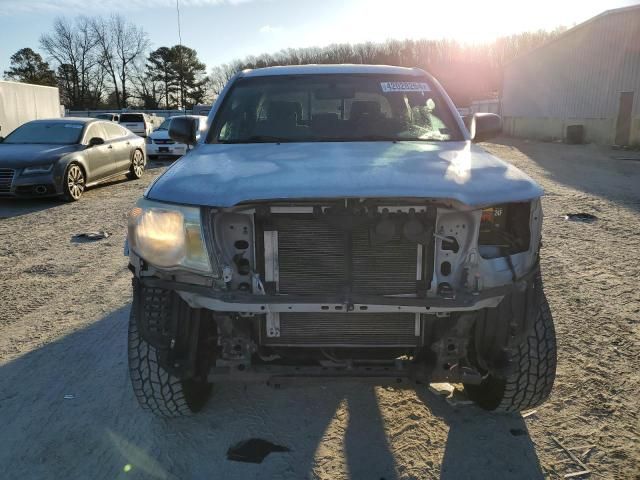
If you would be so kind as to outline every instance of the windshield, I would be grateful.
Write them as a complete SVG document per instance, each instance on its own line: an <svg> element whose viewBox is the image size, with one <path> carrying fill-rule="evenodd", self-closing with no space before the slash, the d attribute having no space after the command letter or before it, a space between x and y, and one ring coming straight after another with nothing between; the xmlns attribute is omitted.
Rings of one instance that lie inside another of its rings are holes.
<svg viewBox="0 0 640 480"><path fill-rule="evenodd" d="M78 144L80 140L84 125L83 123L77 123L60 121L50 122L37 121L27 123L19 127L10 134L2 143L8 144Z"/></svg>
<svg viewBox="0 0 640 480"><path fill-rule="evenodd" d="M425 77L389 75L301 75L260 77L239 79L225 99L220 111L216 116L208 142L223 143L344 141L409 140L438 141L461 140L462 135L447 104Z"/></svg>
<svg viewBox="0 0 640 480"><path fill-rule="evenodd" d="M133 123L133 122L137 123L145 121L142 114L121 114L120 117L120 122L129 122Z"/></svg>
<svg viewBox="0 0 640 480"><path fill-rule="evenodd" d="M156 130L168 130L171 120L169 117L169 119L165 119L162 123Z"/></svg>

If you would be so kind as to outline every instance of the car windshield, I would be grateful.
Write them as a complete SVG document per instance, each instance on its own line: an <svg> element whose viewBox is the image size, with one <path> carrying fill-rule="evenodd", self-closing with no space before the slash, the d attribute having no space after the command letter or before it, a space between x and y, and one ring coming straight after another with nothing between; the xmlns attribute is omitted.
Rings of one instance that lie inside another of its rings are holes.
<svg viewBox="0 0 640 480"><path fill-rule="evenodd" d="M171 119L165 119L162 123L156 130L168 130L170 125Z"/></svg>
<svg viewBox="0 0 640 480"><path fill-rule="evenodd" d="M2 143L9 144L78 144L80 140L84 125L83 123L59 121L51 122L36 121L27 123L19 127L10 134Z"/></svg>
<svg viewBox="0 0 640 480"><path fill-rule="evenodd" d="M142 114L123 114L121 115L120 116L120 122L126 122L137 123L145 121Z"/></svg>
<svg viewBox="0 0 640 480"><path fill-rule="evenodd" d="M239 79L225 99L220 111L216 116L208 141L214 143L307 142L336 141L439 141L462 140L462 135L448 105L425 77L390 75L301 75L260 77Z"/></svg>

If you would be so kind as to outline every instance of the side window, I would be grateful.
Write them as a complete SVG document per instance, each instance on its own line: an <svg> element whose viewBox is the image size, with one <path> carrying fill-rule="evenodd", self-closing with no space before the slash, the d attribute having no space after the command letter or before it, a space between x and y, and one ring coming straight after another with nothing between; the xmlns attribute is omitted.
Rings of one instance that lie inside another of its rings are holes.
<svg viewBox="0 0 640 480"><path fill-rule="evenodd" d="M124 134L122 128L115 124L111 123L106 123L102 125L105 131L106 131L107 139L110 140L120 138L125 135Z"/></svg>
<svg viewBox="0 0 640 480"><path fill-rule="evenodd" d="M106 134L103 129L100 123L95 123L90 125L87 129L85 136L85 143L89 142L91 138L98 137L107 140Z"/></svg>

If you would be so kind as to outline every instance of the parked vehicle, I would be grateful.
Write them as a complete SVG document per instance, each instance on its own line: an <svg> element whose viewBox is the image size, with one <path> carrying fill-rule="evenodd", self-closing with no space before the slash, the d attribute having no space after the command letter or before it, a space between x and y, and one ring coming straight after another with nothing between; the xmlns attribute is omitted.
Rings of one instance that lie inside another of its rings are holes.
<svg viewBox="0 0 640 480"><path fill-rule="evenodd" d="M149 115L142 113L120 113L119 124L128 129L134 133L142 137L146 137L154 130L154 125Z"/></svg>
<svg viewBox="0 0 640 480"><path fill-rule="evenodd" d="M168 156L179 157L185 154L188 149L188 145L181 143L177 143L169 137L169 126L174 116L164 120L162 124L147 137L147 154L149 159L154 159L160 156ZM206 132L207 122L207 116L188 116L194 119L197 124L196 128L197 132L196 138L199 139L201 133Z"/></svg>
<svg viewBox="0 0 640 480"><path fill-rule="evenodd" d="M44 118L58 118L62 116L61 111L59 92L58 88L17 82L0 81L0 135L7 136L17 127L29 121Z"/></svg>
<svg viewBox="0 0 640 480"><path fill-rule="evenodd" d="M135 393L141 406L163 416L187 415L203 406L211 390L211 382L266 380L273 384L299 377L371 377L379 381L446 382L463 383L471 398L487 410L514 411L536 407L550 395L556 372L556 345L553 322L542 286L539 265L542 215L540 187L525 174L473 144L500 133L500 117L491 113L474 114L466 126L439 83L422 70L380 66L295 66L242 71L232 79L215 105L207 134L196 142L196 121L191 118L173 118L168 132L174 141L196 146L154 182L130 214L128 240L130 267L135 276L129 333L129 369Z"/></svg>
<svg viewBox="0 0 640 480"><path fill-rule="evenodd" d="M193 106L191 111L192 115L196 115L207 116L211 110L212 106L213 105L201 104L197 104Z"/></svg>
<svg viewBox="0 0 640 480"><path fill-rule="evenodd" d="M96 114L95 118L98 119L110 121L118 123L120 118L120 115L116 113L102 113L97 115Z"/></svg>
<svg viewBox="0 0 640 480"><path fill-rule="evenodd" d="M126 174L132 179L142 178L146 163L144 140L126 129L114 123L95 119L67 117L67 118L32 121L20 126L7 137L0 140L0 196L21 197L36 197L59 196L70 202L78 200L86 188L101 182Z"/></svg>

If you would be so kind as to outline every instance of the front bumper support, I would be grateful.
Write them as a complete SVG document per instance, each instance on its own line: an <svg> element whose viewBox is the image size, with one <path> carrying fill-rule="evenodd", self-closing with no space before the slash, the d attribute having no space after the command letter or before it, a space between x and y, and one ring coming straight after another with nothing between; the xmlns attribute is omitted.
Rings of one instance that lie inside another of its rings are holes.
<svg viewBox="0 0 640 480"><path fill-rule="evenodd" d="M471 311L496 307L504 296L516 291L523 291L538 270L536 264L532 269L513 283L496 287L487 288L479 292L458 292L452 298L436 297L403 297L372 295L329 296L325 295L276 295L272 294L258 295L236 291L225 291L215 290L210 287L179 282L152 277L141 277L140 282L147 287L176 291L193 308L204 308L215 311L263 313L290 312L351 312L355 313L392 312L431 313L461 311Z"/></svg>

